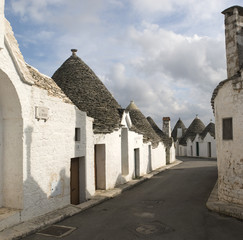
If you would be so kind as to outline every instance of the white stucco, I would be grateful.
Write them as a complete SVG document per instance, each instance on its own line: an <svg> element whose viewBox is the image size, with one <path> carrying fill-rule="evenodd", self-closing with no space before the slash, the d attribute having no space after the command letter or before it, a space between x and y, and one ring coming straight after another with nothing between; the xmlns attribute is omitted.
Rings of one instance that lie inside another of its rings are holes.
<svg viewBox="0 0 243 240"><path fill-rule="evenodd" d="M30 116L30 121L26 120L26 126L24 129L25 156L24 167L24 201L23 220L26 220L30 216L39 215L66 205L70 203L70 166L71 158L82 157L86 160L86 170L80 169L80 173L85 173L88 177L93 160L89 161L93 155L92 151L87 154L86 149L86 144L87 120L86 114L76 109L73 105L64 103L57 98L49 97L45 91L36 87L32 87L32 119ZM48 121L33 119L35 109L34 106L42 106L49 109L49 116ZM94 194L94 190L92 178L86 178L86 190L89 195ZM74 136L76 127L81 129L81 138L79 142L75 142ZM90 132L92 133L92 125L88 123ZM39 207L36 209L36 203L39 203ZM58 188L54 194L54 188ZM89 149L93 149L90 145Z"/></svg>
<svg viewBox="0 0 243 240"><path fill-rule="evenodd" d="M163 143L161 141L158 146L156 148L152 148L152 170L156 169L162 166L165 166L166 164L166 149Z"/></svg>
<svg viewBox="0 0 243 240"><path fill-rule="evenodd" d="M106 177L105 184L105 189L109 189L114 187L115 185L120 183L121 171L121 129L117 130L119 131L115 131L109 134L95 134L95 139L94 144L104 144L105 146L105 169L104 169ZM103 171L103 169L100 170Z"/></svg>
<svg viewBox="0 0 243 240"><path fill-rule="evenodd" d="M232 81L227 81L219 91L216 98L214 103L215 111L216 130L217 148L218 170L218 183L219 199L228 201L236 203L243 204L243 188L242 190L243 180L242 176L243 172L243 153L242 149L243 135L243 130L242 126L243 122L243 111L242 107L243 101L243 94L242 90L234 90L233 88ZM233 124L233 140L222 140L222 118L228 118L232 116Z"/></svg>
<svg viewBox="0 0 243 240"><path fill-rule="evenodd" d="M200 157L205 157L216 158L216 142L214 137L212 137L208 132L205 137L205 138L201 139L203 138L198 134L196 136L193 140L192 142L192 140L188 138L187 141L187 156ZM210 157L209 150L209 142L211 145L211 155ZM197 151L197 144L198 142L199 152L197 152Z"/></svg>
<svg viewBox="0 0 243 240"><path fill-rule="evenodd" d="M85 200L95 194L96 175L94 169L98 167L95 161L95 146L100 146L99 150L102 155L103 166L98 170L104 177L104 189L109 189L147 173L166 164L166 156L165 147L162 142L156 147L152 147L150 142L144 144L143 135L130 130L132 123L128 112L124 112L121 123L123 127L118 130L108 134L93 134L93 119L89 117L83 112L79 110L71 103L64 103L63 95L51 95L51 89L45 90L43 86L37 86L28 69L15 39L9 23L5 21L5 32L1 27L0 36L5 33L5 39L3 47L0 51L0 207L14 209L20 212L10 219L6 219L5 223L0 225L6 227L18 223L60 208L70 203L70 193L71 159L78 158L79 166L80 199ZM37 113L40 109L44 109L46 115L44 119L37 118ZM81 136L79 140L75 139L75 128L80 129ZM171 156L171 161L174 161L174 151L173 146L170 150ZM0 27L2 26L1 11L0 12ZM1 5L5 1L0 1Z"/></svg>
<svg viewBox="0 0 243 240"><path fill-rule="evenodd" d="M74 105L64 102L61 98L50 96L47 91L31 84L32 80L30 74L27 69L8 24L7 22L7 29L4 48L0 52L0 196L0 207L7 207L17 209L22 213L12 221L6 220L6 223L13 224L18 223L15 221L23 221L59 208L70 203L70 166L71 158L77 157L85 161L80 170L85 174L85 184L80 185L86 189L82 189L86 194L85 198L88 198L95 193L93 168L94 169L93 155L94 156L93 142L92 119L86 116L86 113L79 111ZM37 107L43 107L48 110L48 116L47 120L38 120L35 116ZM81 128L81 138L79 142L75 142L75 128Z"/></svg>

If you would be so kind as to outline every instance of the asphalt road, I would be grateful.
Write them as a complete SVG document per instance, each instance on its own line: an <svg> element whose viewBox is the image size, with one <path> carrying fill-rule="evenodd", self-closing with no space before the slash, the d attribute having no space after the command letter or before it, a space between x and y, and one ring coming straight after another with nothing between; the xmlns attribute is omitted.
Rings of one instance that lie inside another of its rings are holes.
<svg viewBox="0 0 243 240"><path fill-rule="evenodd" d="M69 240L131 240L141 239L158 240L243 240L243 222L232 218L219 215L210 211L206 208L205 204L215 184L217 177L216 161L206 159L182 158L183 163L175 167L160 173L149 180L125 192L121 195L115 198L58 223L58 225L71 226L77 228L73 232L61 238ZM39 234L35 234L22 239L35 240L43 240L58 239L55 237L44 236Z"/></svg>

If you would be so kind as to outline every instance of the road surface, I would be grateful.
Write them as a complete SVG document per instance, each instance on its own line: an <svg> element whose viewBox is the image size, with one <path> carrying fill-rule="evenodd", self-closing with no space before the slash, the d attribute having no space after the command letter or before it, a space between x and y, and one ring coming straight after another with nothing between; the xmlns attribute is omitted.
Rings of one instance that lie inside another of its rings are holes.
<svg viewBox="0 0 243 240"><path fill-rule="evenodd" d="M160 240L243 240L243 222L211 212L206 207L206 202L213 188L217 178L216 160L198 158L181 158L183 163L161 173L155 176L151 179L125 192L119 196L78 214L57 224L61 225L75 227L75 230L60 239L71 240L135 240L139 239ZM31 240L44 240L57 239L56 237L44 236L37 233L22 239ZM55 232L54 228L51 233Z"/></svg>

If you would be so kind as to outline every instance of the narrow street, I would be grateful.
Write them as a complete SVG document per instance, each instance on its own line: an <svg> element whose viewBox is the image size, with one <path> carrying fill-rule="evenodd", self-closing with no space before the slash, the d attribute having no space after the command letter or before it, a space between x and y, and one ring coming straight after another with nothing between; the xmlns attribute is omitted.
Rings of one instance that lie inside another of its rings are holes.
<svg viewBox="0 0 243 240"><path fill-rule="evenodd" d="M77 228L73 232L61 238L62 239L76 240L80 239L85 240L129 240L142 239L185 240L242 240L243 232L243 222L211 212L206 207L206 202L213 188L217 178L216 160L197 158L179 158L183 163L159 174L147 181L125 192L121 195L115 198L58 223L58 225L71 226ZM54 237L44 236L37 233L22 239L35 240L39 240L58 239Z"/></svg>

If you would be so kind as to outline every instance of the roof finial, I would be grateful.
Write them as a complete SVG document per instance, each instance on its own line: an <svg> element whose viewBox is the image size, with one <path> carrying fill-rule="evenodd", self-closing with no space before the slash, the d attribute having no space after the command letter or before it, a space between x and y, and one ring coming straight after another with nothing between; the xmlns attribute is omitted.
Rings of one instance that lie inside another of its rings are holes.
<svg viewBox="0 0 243 240"><path fill-rule="evenodd" d="M71 49L72 55L72 56L76 56L76 52L79 50L76 49Z"/></svg>
<svg viewBox="0 0 243 240"><path fill-rule="evenodd" d="M196 115L196 119L198 119L199 118L197 113Z"/></svg>

